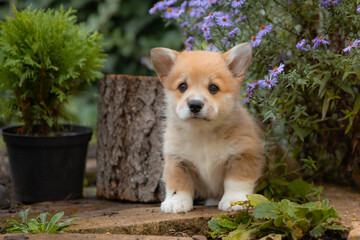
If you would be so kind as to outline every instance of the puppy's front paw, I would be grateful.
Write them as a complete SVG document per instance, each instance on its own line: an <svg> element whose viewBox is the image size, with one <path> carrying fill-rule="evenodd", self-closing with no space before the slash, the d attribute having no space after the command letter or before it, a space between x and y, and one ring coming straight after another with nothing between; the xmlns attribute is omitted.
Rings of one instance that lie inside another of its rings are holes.
<svg viewBox="0 0 360 240"><path fill-rule="evenodd" d="M244 205L237 205L231 206L232 203L239 201L246 201L247 199L246 195L238 197L237 198L224 196L223 197L219 203L218 208L223 211L237 211L242 210L246 208Z"/></svg>
<svg viewBox="0 0 360 240"><path fill-rule="evenodd" d="M187 212L193 209L193 200L191 195L187 193L183 192L179 192L175 194L166 198L161 204L161 208L162 212L167 213L172 213Z"/></svg>
<svg viewBox="0 0 360 240"><path fill-rule="evenodd" d="M161 208L162 212L167 213L174 213L185 212L189 211L193 209L193 205L192 201L185 201L169 200L165 200L165 201L161 203Z"/></svg>

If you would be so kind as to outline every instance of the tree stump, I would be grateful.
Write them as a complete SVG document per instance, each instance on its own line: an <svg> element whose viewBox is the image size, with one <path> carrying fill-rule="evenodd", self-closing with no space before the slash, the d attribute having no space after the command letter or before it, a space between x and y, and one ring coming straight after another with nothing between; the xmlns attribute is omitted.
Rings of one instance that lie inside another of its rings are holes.
<svg viewBox="0 0 360 240"><path fill-rule="evenodd" d="M142 202L152 202L161 201L164 196L164 186L161 180L163 160L162 153L162 137L165 107L164 100L164 93L162 85L158 78L154 77L145 77L121 75L108 75L99 81L99 92L100 96L98 108L98 120L97 127L98 131L97 142L98 146L97 151L97 195L104 198Z"/></svg>

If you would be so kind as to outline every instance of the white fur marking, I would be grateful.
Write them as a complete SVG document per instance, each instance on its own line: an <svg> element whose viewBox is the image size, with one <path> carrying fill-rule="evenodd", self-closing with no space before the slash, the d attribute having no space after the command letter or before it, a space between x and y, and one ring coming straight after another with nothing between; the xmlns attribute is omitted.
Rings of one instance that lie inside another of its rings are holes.
<svg viewBox="0 0 360 240"><path fill-rule="evenodd" d="M239 210L244 209L244 206L236 205L231 207L231 203L238 201L244 201L248 200L246 196L248 194L252 194L255 186L255 182L253 181L244 182L240 182L232 180L225 180L224 183L224 188L225 192L220 202L219 203L218 208L223 211L235 211Z"/></svg>
<svg viewBox="0 0 360 240"><path fill-rule="evenodd" d="M190 114L190 111L187 105L185 105L180 108L177 107L176 110L176 112L179 118L184 120L188 118L189 118Z"/></svg>
<svg viewBox="0 0 360 240"><path fill-rule="evenodd" d="M174 213L185 212L189 211L193 209L193 198L191 194L191 193L183 191L176 191L176 194L174 191L167 188L166 191L166 196L165 200L161 203L161 208L162 212L167 213Z"/></svg>

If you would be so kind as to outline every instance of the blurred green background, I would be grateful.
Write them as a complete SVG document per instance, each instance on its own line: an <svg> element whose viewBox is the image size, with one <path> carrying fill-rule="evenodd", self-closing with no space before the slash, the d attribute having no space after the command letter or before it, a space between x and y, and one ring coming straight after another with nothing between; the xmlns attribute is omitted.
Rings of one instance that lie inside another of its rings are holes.
<svg viewBox="0 0 360 240"><path fill-rule="evenodd" d="M0 0L0 18L2 21L11 14L11 6L15 5L18 11L30 6L34 9L43 8L43 9L52 8L58 8L61 4L66 8L70 7L77 10L78 23L84 24L86 28L100 32L104 37L104 41L106 45L104 50L108 55L102 73L107 74L153 75L156 74L146 66L150 66L149 53L151 48L160 46L181 50L183 46L184 39L180 29L172 25L165 25L162 19L158 16L148 14L148 11L156 1L149 0L58 0ZM73 123L79 123L96 128L97 104L98 97L96 83L83 91L84 92L72 100L67 104L67 108L74 117ZM11 119L0 119L0 127L11 124Z"/></svg>

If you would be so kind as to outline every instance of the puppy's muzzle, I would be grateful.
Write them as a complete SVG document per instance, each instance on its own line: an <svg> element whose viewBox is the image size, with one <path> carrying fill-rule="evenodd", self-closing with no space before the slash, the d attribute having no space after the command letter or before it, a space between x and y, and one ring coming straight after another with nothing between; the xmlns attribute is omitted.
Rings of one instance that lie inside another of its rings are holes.
<svg viewBox="0 0 360 240"><path fill-rule="evenodd" d="M188 102L188 106L191 112L195 114L199 113L200 112L204 105L204 103L202 101L198 100L191 100Z"/></svg>

